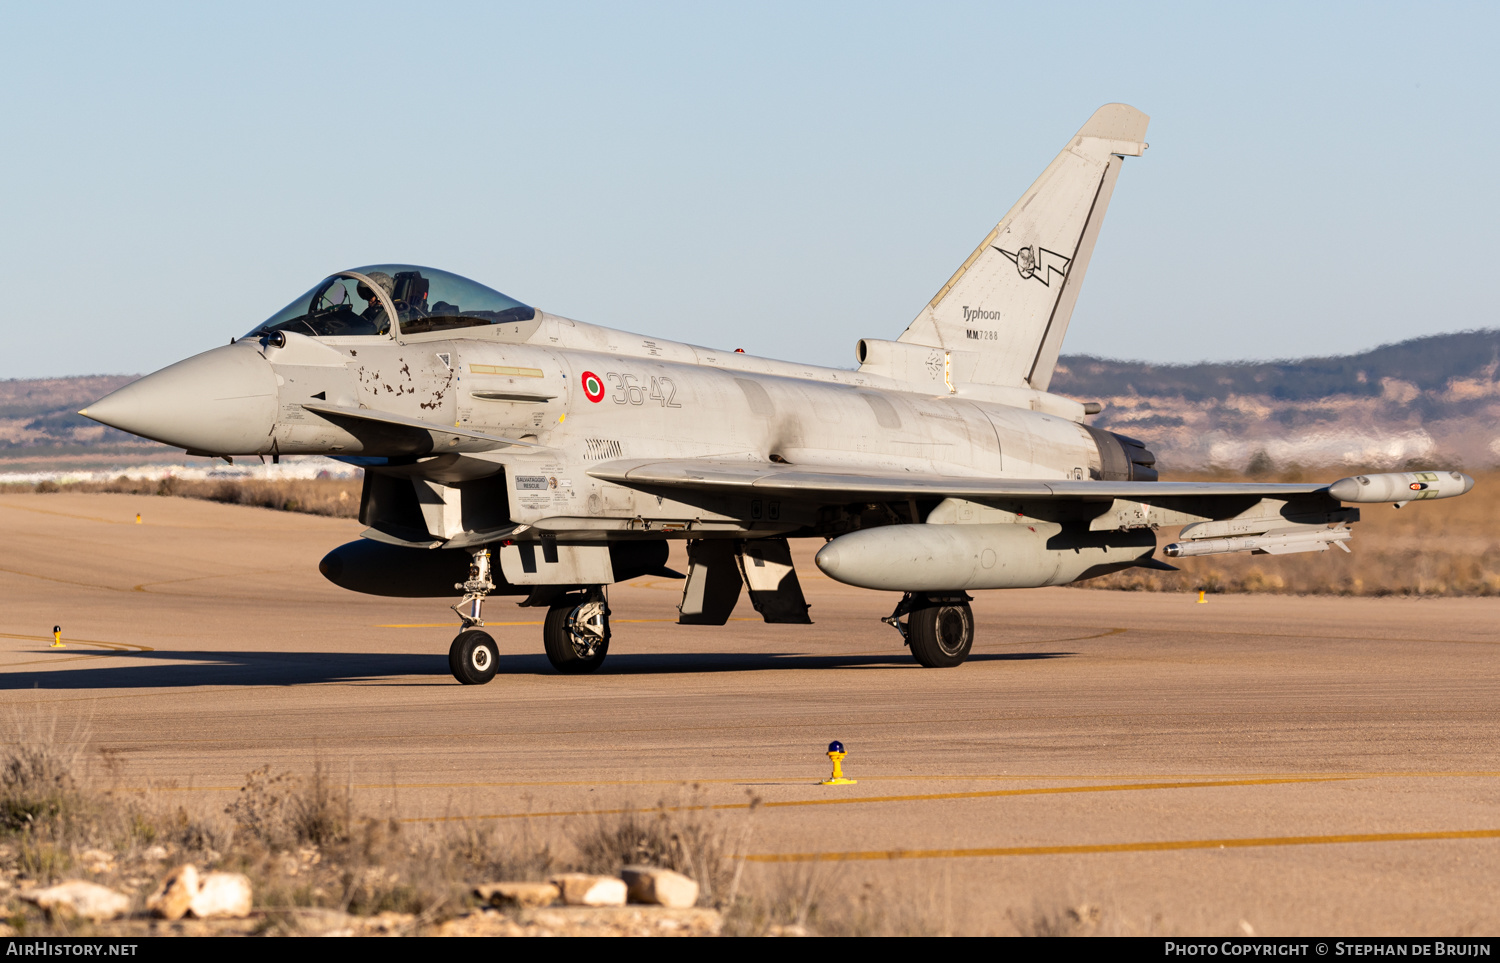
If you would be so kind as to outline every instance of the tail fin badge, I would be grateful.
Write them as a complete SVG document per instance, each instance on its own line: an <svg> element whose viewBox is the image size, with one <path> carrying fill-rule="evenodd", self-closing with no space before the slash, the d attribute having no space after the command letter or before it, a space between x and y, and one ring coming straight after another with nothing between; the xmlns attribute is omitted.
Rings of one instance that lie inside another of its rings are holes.
<svg viewBox="0 0 1500 963"><path fill-rule="evenodd" d="M1050 286L1051 276L1054 272L1060 277L1065 277L1072 259L1047 249L1036 246L1021 247L1017 252L1006 251L1000 247L991 245L1000 253L1015 263L1021 278L1038 280L1043 286Z"/></svg>

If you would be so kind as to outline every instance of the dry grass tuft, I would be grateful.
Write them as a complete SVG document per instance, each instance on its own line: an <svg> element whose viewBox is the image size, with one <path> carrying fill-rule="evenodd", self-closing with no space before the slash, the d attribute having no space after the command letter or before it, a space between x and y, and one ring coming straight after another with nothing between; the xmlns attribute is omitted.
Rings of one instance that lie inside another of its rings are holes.
<svg viewBox="0 0 1500 963"><path fill-rule="evenodd" d="M287 849L306 844L318 846L347 841L353 822L351 791L331 786L320 760L315 765L311 778L305 781L291 773L271 774L271 766L264 766L249 773L238 797L224 812L234 820L236 831L269 848Z"/></svg>
<svg viewBox="0 0 1500 963"><path fill-rule="evenodd" d="M888 875L883 882L866 881L856 887L844 876L844 867L831 863L811 862L777 866L746 888L746 893L725 910L724 936L809 936L832 937L871 936L934 936L951 934L951 902L934 889L915 893L904 888L902 879Z"/></svg>
<svg viewBox="0 0 1500 963"><path fill-rule="evenodd" d="M759 797L749 792L749 815L737 825L732 824L724 812L709 809L702 788L694 784L674 806L662 799L654 810L645 813L630 805L617 812L598 815L571 834L582 871L616 875L625 865L644 864L674 870L692 878L700 885L699 905L725 907L735 902Z"/></svg>
<svg viewBox="0 0 1500 963"><path fill-rule="evenodd" d="M811 862L777 866L751 887L726 911L724 936L756 936L773 935L800 936L817 934L817 925L824 922L824 904L831 891L832 869L826 864Z"/></svg>
<svg viewBox="0 0 1500 963"><path fill-rule="evenodd" d="M1034 905L1029 913L1009 912L1008 916L1019 935L1033 937L1069 937L1097 935L1105 914L1098 905L1087 903L1063 907L1047 907L1039 903Z"/></svg>
<svg viewBox="0 0 1500 963"><path fill-rule="evenodd" d="M12 709L6 727L5 737L6 751L0 759L0 830L19 831L77 815L83 808L83 793L76 773L87 742L87 730L77 726L71 731L60 733L57 718L36 713L28 716L18 709Z"/></svg>

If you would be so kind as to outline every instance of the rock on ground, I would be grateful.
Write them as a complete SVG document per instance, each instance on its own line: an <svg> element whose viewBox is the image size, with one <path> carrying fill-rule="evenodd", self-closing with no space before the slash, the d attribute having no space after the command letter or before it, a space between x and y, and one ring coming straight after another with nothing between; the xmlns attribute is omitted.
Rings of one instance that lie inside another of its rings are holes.
<svg viewBox="0 0 1500 963"><path fill-rule="evenodd" d="M163 881L156 891L147 898L146 907L154 916L169 920L180 920L187 912L200 886L199 874L194 864L183 864L172 871Z"/></svg>
<svg viewBox="0 0 1500 963"><path fill-rule="evenodd" d="M690 907L696 904L699 892L699 885L689 877L671 870L648 866L626 866L621 875L628 888L628 897L631 902L682 908Z"/></svg>
<svg viewBox="0 0 1500 963"><path fill-rule="evenodd" d="M571 906L624 906L627 898L627 888L624 881L616 877L576 873L567 873L552 877L551 882L560 890L564 904Z"/></svg>
<svg viewBox="0 0 1500 963"><path fill-rule="evenodd" d="M252 890L249 878L241 873L211 872L202 877L199 889L190 902L189 912L198 919L222 918L244 918L249 916L252 903Z"/></svg>
<svg viewBox="0 0 1500 963"><path fill-rule="evenodd" d="M117 918L127 912L131 904L129 897L103 886L82 880L68 880L52 887L20 893L21 898L52 914L77 916L98 922Z"/></svg>
<svg viewBox="0 0 1500 963"><path fill-rule="evenodd" d="M172 871L146 902L147 909L156 917L176 921L189 914L198 919L225 918L243 919L250 915L252 904L252 888L249 878L239 873L213 872L201 875L193 864L183 864Z"/></svg>
<svg viewBox="0 0 1500 963"><path fill-rule="evenodd" d="M538 907L549 906L560 897L561 892L558 886L549 882L500 882L476 886L473 894L484 903L495 906L515 905L523 907Z"/></svg>

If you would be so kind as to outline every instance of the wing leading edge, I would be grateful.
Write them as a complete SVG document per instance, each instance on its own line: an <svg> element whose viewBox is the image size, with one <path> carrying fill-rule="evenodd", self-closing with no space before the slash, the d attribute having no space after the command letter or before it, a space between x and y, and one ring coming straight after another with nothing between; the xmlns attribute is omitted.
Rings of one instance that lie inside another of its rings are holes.
<svg viewBox="0 0 1500 963"><path fill-rule="evenodd" d="M1153 501L1175 498L1232 497L1283 498L1328 493L1330 483L1115 482L1062 479L1013 479L933 475L913 472L875 472L836 467L789 465L744 461L695 459L663 461L615 461L598 464L588 474L601 480L642 489L731 493L772 492L782 497L815 500L834 498L907 498L1015 499L1128 500Z"/></svg>

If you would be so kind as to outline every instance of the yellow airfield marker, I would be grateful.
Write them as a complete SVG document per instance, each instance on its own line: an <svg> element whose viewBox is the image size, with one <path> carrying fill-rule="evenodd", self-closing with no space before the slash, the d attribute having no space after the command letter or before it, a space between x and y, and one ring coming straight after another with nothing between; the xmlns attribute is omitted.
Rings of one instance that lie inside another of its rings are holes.
<svg viewBox="0 0 1500 963"><path fill-rule="evenodd" d="M1198 598L1197 600L1198 604L1206 604L1206 594L1205 590L1200 590L1198 594Z"/></svg>
<svg viewBox="0 0 1500 963"><path fill-rule="evenodd" d="M857 780L848 778L843 775L841 769L841 763L847 754L841 742L834 740L829 746L827 754L832 761L833 771L830 778L821 782L820 785L851 785L856 784Z"/></svg>
<svg viewBox="0 0 1500 963"><path fill-rule="evenodd" d="M55 625L53 631L53 641L50 647L53 648L64 648L66 647L62 641L61 636L61 631L60 626Z"/></svg>

